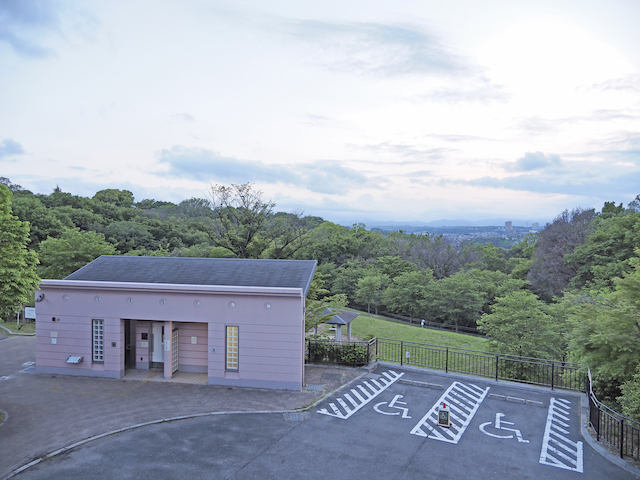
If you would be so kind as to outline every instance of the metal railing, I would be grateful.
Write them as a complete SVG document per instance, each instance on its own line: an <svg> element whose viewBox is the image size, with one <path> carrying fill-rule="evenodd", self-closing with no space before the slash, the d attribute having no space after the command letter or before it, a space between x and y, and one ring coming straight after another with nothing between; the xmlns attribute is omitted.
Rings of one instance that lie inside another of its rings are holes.
<svg viewBox="0 0 640 480"><path fill-rule="evenodd" d="M365 365L371 361L376 360L435 369L492 378L496 380L507 380L549 387L581 391L586 391L586 381L584 373L577 364L559 361L522 357L411 342L380 338L375 338L368 342L357 342L339 343L322 340L307 340L307 356L309 363L331 363L347 365Z"/></svg>
<svg viewBox="0 0 640 480"><path fill-rule="evenodd" d="M492 378L496 380L506 380L556 388L580 391L586 391L586 381L585 376L579 365L561 361L514 356L496 353L484 352L380 338L376 338L376 349L375 356L377 360L442 370L449 372L461 373Z"/></svg>
<svg viewBox="0 0 640 480"><path fill-rule="evenodd" d="M593 392L591 374L589 370L588 375L589 420L589 424L595 431L597 441L601 441L607 444L618 453L621 458L627 456L640 461L640 423L626 417L616 412L599 401Z"/></svg>

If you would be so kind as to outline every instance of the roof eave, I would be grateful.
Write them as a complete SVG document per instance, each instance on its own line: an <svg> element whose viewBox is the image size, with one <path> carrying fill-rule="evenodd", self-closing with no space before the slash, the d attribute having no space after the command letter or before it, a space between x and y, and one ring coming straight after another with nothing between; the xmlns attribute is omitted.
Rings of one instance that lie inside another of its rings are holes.
<svg viewBox="0 0 640 480"><path fill-rule="evenodd" d="M41 281L40 288L66 289L97 290L95 289L121 291L121 290L132 291L162 293L207 293L214 294L247 295L292 296L299 297L305 296L305 292L301 288L283 287L261 287L239 286L213 285L174 284L154 283L122 282L93 281L77 280L60 280L46 279Z"/></svg>

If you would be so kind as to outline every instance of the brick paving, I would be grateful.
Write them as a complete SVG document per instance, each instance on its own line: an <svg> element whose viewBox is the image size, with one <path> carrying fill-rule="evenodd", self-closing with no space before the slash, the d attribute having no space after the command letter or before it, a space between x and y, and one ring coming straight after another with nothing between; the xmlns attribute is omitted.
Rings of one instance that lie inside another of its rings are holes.
<svg viewBox="0 0 640 480"><path fill-rule="evenodd" d="M313 389L298 392L202 385L197 383L194 376L184 376L188 383L153 381L154 375L131 375L119 380L28 373L35 360L35 337L9 337L0 340L0 409L8 414L0 429L0 478L4 478L17 468L55 450L93 436L137 424L179 416L215 412L237 412L293 410L307 407L322 397L363 374L364 369L312 366L305 367L305 384Z"/></svg>

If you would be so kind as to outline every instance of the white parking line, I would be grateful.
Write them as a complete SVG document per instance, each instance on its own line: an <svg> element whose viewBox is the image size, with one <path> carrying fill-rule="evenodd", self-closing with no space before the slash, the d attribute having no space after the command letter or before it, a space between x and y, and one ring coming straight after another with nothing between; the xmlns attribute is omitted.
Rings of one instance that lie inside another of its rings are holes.
<svg viewBox="0 0 640 480"><path fill-rule="evenodd" d="M571 402L565 399L557 399L552 397L550 401L542 448L539 463L581 473L583 473L583 441L574 441L564 436L569 434Z"/></svg>
<svg viewBox="0 0 640 480"><path fill-rule="evenodd" d="M483 389L473 384L465 384L456 381L449 387L436 403L415 426L410 433L416 435L450 443L457 444L491 387ZM451 424L449 428L438 427L438 409L444 403L448 404L451 411L450 416Z"/></svg>
<svg viewBox="0 0 640 480"><path fill-rule="evenodd" d="M349 393L345 393L344 397L351 403L352 407L347 404L342 397L338 397L335 403L329 403L330 412L327 408L318 409L317 413L343 419L347 419L376 397L399 379L405 373L397 373L391 370L382 373L381 377L377 380L373 379L364 382L351 389ZM341 407L340 409L336 403Z"/></svg>

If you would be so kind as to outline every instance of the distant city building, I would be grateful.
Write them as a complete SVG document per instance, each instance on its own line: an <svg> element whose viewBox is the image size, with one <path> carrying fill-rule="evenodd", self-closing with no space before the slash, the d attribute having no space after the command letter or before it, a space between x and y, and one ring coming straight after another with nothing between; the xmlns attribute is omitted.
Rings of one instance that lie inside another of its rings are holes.
<svg viewBox="0 0 640 480"><path fill-rule="evenodd" d="M506 221L505 224L505 231L508 232L512 232L513 230L512 221Z"/></svg>
<svg viewBox="0 0 640 480"><path fill-rule="evenodd" d="M535 222L531 224L533 225L531 226L532 230L537 231L539 230L539 223Z"/></svg>

